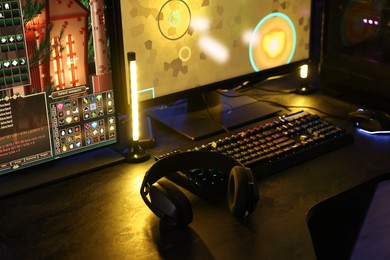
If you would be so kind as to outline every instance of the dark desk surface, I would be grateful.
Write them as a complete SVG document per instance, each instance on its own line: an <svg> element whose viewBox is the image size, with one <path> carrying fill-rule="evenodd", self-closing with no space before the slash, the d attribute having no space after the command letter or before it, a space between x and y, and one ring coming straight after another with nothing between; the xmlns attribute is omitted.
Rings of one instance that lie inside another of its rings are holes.
<svg viewBox="0 0 390 260"><path fill-rule="evenodd" d="M6 198L0 200L0 233L4 233L14 243L22 258L35 259L57 259L61 258L82 259L147 259L170 258L178 255L193 259L314 259L315 255L306 221L306 214L311 207L324 200L390 170L390 136L372 137L355 132L355 142L347 146L259 181L260 199L257 209L245 222L239 222L230 215L224 198L211 202L202 200L187 193L192 203L194 214L194 220L187 230L173 230L160 224L158 220L144 204L139 194L139 188L145 172L152 164L153 160L140 164L132 164L122 163L93 172L81 175L53 184ZM319 94L309 96L291 95L266 96L262 98L276 99L285 104L303 106L314 106L333 114L343 115L357 108L354 105ZM159 126L155 132L156 147L150 150L151 154L159 153L163 148L179 146L188 140ZM341 120L337 122L352 130L349 123Z"/></svg>

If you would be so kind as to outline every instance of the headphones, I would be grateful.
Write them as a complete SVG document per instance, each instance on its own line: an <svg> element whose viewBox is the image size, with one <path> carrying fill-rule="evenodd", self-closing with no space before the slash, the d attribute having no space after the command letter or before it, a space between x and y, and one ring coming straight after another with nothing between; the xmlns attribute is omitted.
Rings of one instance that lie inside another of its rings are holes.
<svg viewBox="0 0 390 260"><path fill-rule="evenodd" d="M142 198L151 211L163 221L171 225L180 226L185 226L191 223L193 218L192 208L188 199L175 185L165 179L161 180L160 179L170 174L181 170L204 169L212 169L228 174L227 198L229 209L233 216L239 219L248 216L256 207L259 197L259 193L256 181L250 169L245 167L239 162L224 154L206 151L189 151L168 156L156 162L145 174L140 191Z"/></svg>

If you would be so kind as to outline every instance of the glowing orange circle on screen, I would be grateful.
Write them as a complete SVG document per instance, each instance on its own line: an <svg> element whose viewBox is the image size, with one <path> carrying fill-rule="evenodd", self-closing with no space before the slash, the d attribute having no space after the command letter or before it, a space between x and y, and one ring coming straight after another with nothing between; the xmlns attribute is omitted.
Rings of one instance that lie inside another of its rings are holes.
<svg viewBox="0 0 390 260"><path fill-rule="evenodd" d="M251 64L255 72L258 71L290 63L296 48L296 33L294 25L289 17L281 13L271 13L262 19L258 24L253 32L249 52Z"/></svg>

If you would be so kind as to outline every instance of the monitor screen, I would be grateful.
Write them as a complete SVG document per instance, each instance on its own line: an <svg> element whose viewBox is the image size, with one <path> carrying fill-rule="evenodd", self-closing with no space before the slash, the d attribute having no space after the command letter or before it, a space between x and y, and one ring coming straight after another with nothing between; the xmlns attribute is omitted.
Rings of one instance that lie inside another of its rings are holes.
<svg viewBox="0 0 390 260"><path fill-rule="evenodd" d="M123 60L126 60L127 52L135 52L137 64L139 100L148 100L207 86L216 87L215 83L221 83L219 87L229 87L230 80L255 73L260 77L265 75L269 70L288 64L309 59L310 46L311 0L264 1L254 0L235 1L217 0L212 1L200 0L191 1L181 0L120 0L120 11L123 39ZM123 69L128 70L128 65L126 61ZM130 81L126 72L126 82Z"/></svg>
<svg viewBox="0 0 390 260"><path fill-rule="evenodd" d="M122 0L110 2L111 16L116 18L116 23L111 26L109 32L115 46L113 53L117 62L113 70L115 84L121 85L125 89L130 89L130 77L128 53L135 53L139 99L143 108L152 106L165 108L147 112L150 117L194 140L235 128L277 113L279 108L259 104L255 99L244 98L226 101L216 89L232 89L243 84L249 87L253 83L272 76L298 71L298 66L311 59L311 46L312 0L280 1L269 1L247 0L231 2L219 0L210 1L202 0L191 1L181 0ZM127 106L125 98L116 101L121 103L120 108ZM177 107L183 100L187 105Z"/></svg>
<svg viewBox="0 0 390 260"><path fill-rule="evenodd" d="M63 1L51 0L0 0L0 166L0 175L35 165L113 144L117 141L115 108L108 41L105 24L105 4L103 0L90 1L67 0Z"/></svg>

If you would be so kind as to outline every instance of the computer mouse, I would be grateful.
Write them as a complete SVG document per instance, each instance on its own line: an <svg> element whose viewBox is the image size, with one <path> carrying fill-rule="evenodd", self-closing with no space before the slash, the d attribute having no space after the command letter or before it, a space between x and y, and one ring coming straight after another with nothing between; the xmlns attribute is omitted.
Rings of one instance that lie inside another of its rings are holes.
<svg viewBox="0 0 390 260"><path fill-rule="evenodd" d="M355 126L368 133L373 134L390 134L390 115L382 111L377 110L363 109L359 109L349 113L349 116L353 122Z"/></svg>

